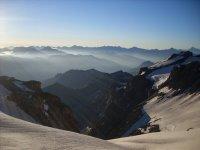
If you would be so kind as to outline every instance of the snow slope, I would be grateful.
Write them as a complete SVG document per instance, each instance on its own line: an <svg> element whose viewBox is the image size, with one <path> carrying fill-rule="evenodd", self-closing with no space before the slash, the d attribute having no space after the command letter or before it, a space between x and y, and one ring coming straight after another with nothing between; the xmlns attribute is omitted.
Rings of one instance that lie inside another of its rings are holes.
<svg viewBox="0 0 200 150"><path fill-rule="evenodd" d="M22 149L31 150L44 149L53 150L57 149L64 150L64 149L71 150L115 150L126 149L111 143L107 141L105 141L91 137L71 132L52 128L39 125L24 121L17 119L7 115L0 112L0 149L2 150L13 149L17 149L21 150Z"/></svg>
<svg viewBox="0 0 200 150"><path fill-rule="evenodd" d="M156 97L150 100L144 107L145 111L149 114L152 119L150 120L155 124L159 124L161 129L161 131L184 131L196 129L200 128L200 93L189 94L186 93L173 96L172 95L174 91L172 90L165 91L166 87L160 90L163 92L163 91L167 92L163 98Z"/></svg>
<svg viewBox="0 0 200 150"><path fill-rule="evenodd" d="M124 147L133 149L152 150L172 150L170 149L177 150L198 150L200 146L200 105L200 93L191 94L187 93L176 95L178 96L173 96L174 91L165 87L159 91L165 93L165 95L162 99L157 96L153 98L145 105L144 104L144 109L148 114L151 118L152 124L159 124L161 132L151 133L135 136L111 140L109 141L113 143Z"/></svg>
<svg viewBox="0 0 200 150"><path fill-rule="evenodd" d="M109 141L111 142L124 147L125 148L129 148L133 150L198 150L200 146L199 140L200 138L200 130L198 129L188 132L188 131L168 132L161 132L145 134L136 136L123 138L112 140Z"/></svg>
<svg viewBox="0 0 200 150"><path fill-rule="evenodd" d="M20 120L0 112L0 149L4 150L29 149L33 150L42 149L50 149L83 150L124 150L128 149L137 150L153 150L160 149L165 150L165 149L188 150L197 150L200 146L199 140L200 138L200 130L196 129L188 131L170 132L164 132L154 133L142 135L131 137L117 139L106 141L91 137L71 132L52 128L43 126Z"/></svg>
<svg viewBox="0 0 200 150"><path fill-rule="evenodd" d="M168 78L172 70L175 66L183 65L187 64L191 62L198 61L198 62L200 61L200 57L199 56L195 56L191 53L185 52L181 52L183 53L178 54L175 56L170 58L163 61L158 62L148 67L149 70L152 70L152 72L148 74L146 74L146 77L151 80L154 81L154 85L153 88L158 89L161 84L165 82ZM141 75L145 74L144 70L143 72L139 74Z"/></svg>

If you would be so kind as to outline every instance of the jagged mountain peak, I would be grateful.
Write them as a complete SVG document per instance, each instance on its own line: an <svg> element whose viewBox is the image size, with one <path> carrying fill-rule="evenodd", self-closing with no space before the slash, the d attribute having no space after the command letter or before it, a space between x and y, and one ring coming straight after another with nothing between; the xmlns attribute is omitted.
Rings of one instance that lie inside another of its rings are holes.
<svg viewBox="0 0 200 150"><path fill-rule="evenodd" d="M156 88L161 85L164 81L166 81L174 67L190 63L196 61L200 62L200 58L198 56L194 56L192 52L188 51L183 51L178 54L174 54L172 55L167 59L163 61L158 62L148 67L141 68L139 74L142 75L146 76L147 78L151 79L151 80L156 82L155 87Z"/></svg>

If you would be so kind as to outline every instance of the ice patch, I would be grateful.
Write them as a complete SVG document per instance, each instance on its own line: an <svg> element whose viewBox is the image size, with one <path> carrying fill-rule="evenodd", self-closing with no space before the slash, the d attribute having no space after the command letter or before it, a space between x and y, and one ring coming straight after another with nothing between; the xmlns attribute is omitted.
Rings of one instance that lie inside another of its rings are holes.
<svg viewBox="0 0 200 150"><path fill-rule="evenodd" d="M50 115L48 113L49 108L48 104L45 104L44 102L43 107L43 112L45 115L46 116Z"/></svg>
<svg viewBox="0 0 200 150"><path fill-rule="evenodd" d="M172 66L164 67L156 70L151 73L147 76L147 78L153 81L154 81L153 89L154 88L156 89L167 80L174 66L173 64Z"/></svg>
<svg viewBox="0 0 200 150"><path fill-rule="evenodd" d="M49 107L47 104L44 104L43 106L45 111L48 111Z"/></svg>
<svg viewBox="0 0 200 150"><path fill-rule="evenodd" d="M1 52L0 55L0 56L4 56L7 55L5 56L13 55L13 51L3 51L5 52Z"/></svg>
<svg viewBox="0 0 200 150"><path fill-rule="evenodd" d="M165 93L165 94L169 92L170 92L170 91L169 87L165 86L167 87L163 87L163 88L159 90L159 93Z"/></svg>
<svg viewBox="0 0 200 150"><path fill-rule="evenodd" d="M170 74L168 73L166 74L155 75L150 78L154 81L155 81L153 87L153 88L158 89L158 87L166 81L167 81L168 78Z"/></svg>

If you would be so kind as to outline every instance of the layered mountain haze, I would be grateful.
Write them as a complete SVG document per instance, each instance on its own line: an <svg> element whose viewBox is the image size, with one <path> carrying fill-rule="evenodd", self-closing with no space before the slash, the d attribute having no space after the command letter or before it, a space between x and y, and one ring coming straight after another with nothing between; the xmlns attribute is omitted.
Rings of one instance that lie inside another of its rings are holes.
<svg viewBox="0 0 200 150"><path fill-rule="evenodd" d="M111 73L120 70L126 71L132 73L134 69L140 67L140 65L146 61L150 61L154 62L160 60L165 59L175 53L179 53L181 51L177 49L155 50L153 49L149 50L135 47L131 48L126 48L109 46L95 47L83 47L79 46L65 47L54 47L44 46L40 47L36 46L32 46L28 47L20 47L4 48L0 49L0 75L7 75L15 77L22 80L36 80L43 81L54 76L58 73L63 73L68 70L75 69L83 70L92 69L96 69L103 72ZM200 54L200 50L195 48L189 49L197 54Z"/></svg>
<svg viewBox="0 0 200 150"><path fill-rule="evenodd" d="M57 73L64 72L67 70L74 69L90 69L95 68L101 71L108 72L112 72L117 71L123 69L127 69L128 67L120 65L120 64L110 61L112 60L107 60L95 57L91 55L76 55L68 54L53 48L47 47L36 48L32 47L17 47L19 48L14 48L8 52L7 48L6 51L2 51L0 55L0 75L7 75L15 77L22 80L37 80L42 81L47 79L57 74Z"/></svg>

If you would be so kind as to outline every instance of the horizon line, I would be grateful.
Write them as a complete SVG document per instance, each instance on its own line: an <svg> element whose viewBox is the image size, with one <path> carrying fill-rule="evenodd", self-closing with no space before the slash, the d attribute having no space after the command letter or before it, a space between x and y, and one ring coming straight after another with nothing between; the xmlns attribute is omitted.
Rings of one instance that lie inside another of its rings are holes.
<svg viewBox="0 0 200 150"><path fill-rule="evenodd" d="M94 48L109 47L122 48L127 49L136 48L148 50L166 50L170 49L183 50L188 50L192 48L199 49L200 51L200 47L196 47L192 46L188 48L176 48L172 46L173 47L165 48L147 48L136 46L127 47L118 45L107 45L91 46L85 46L79 45L73 44L75 45L53 45L55 46L51 45L23 45L19 46L21 45L13 46L5 46L1 47L0 45L0 49L9 48L14 47L12 48L19 47L49 47L54 48L61 47L65 47L69 48L73 47L77 46L75 47L90 48Z"/></svg>

